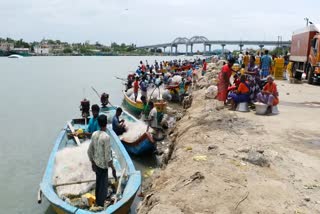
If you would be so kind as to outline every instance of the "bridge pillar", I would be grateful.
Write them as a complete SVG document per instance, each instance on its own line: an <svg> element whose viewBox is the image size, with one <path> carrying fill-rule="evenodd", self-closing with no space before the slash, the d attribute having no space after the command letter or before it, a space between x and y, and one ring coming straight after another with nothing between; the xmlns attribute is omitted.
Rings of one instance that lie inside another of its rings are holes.
<svg viewBox="0 0 320 214"><path fill-rule="evenodd" d="M173 46L171 44L170 49L170 55L172 55L173 50Z"/></svg>
<svg viewBox="0 0 320 214"><path fill-rule="evenodd" d="M211 47L212 47L210 43L209 45L209 53L211 53Z"/></svg>
<svg viewBox="0 0 320 214"><path fill-rule="evenodd" d="M165 45L163 48L163 53L165 53L166 47Z"/></svg>
<svg viewBox="0 0 320 214"><path fill-rule="evenodd" d="M224 57L225 49L226 44L221 44L222 47L221 56Z"/></svg>
<svg viewBox="0 0 320 214"><path fill-rule="evenodd" d="M175 52L176 56L178 52L178 49L177 51L178 45L176 45L175 48Z"/></svg>
<svg viewBox="0 0 320 214"><path fill-rule="evenodd" d="M239 45L240 47L240 52L244 51L243 50L243 46L245 45L241 44Z"/></svg>
<svg viewBox="0 0 320 214"><path fill-rule="evenodd" d="M191 49L191 55L193 55L193 44L190 45Z"/></svg>
<svg viewBox="0 0 320 214"><path fill-rule="evenodd" d="M206 44L204 42L204 48L203 55L207 54L206 53Z"/></svg>
<svg viewBox="0 0 320 214"><path fill-rule="evenodd" d="M259 45L260 49L260 55L262 55L262 53L264 45Z"/></svg>

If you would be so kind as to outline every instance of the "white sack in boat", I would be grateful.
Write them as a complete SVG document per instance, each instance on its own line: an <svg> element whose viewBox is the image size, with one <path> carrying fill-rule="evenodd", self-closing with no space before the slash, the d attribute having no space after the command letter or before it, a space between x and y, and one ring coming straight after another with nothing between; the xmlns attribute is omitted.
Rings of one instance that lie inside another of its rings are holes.
<svg viewBox="0 0 320 214"><path fill-rule="evenodd" d="M133 96L133 88L131 88L126 91L126 95L129 97L131 97L132 94Z"/></svg>

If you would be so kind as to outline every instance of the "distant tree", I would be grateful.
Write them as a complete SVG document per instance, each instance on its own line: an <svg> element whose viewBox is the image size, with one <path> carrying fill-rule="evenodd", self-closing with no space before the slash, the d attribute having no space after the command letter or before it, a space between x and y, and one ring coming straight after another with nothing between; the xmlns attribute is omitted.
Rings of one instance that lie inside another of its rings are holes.
<svg viewBox="0 0 320 214"><path fill-rule="evenodd" d="M49 39L48 41L47 39L48 44L53 45L57 43L53 40Z"/></svg>
<svg viewBox="0 0 320 214"><path fill-rule="evenodd" d="M63 53L67 54L71 54L73 51L71 48L67 47L68 48L64 48Z"/></svg>
<svg viewBox="0 0 320 214"><path fill-rule="evenodd" d="M107 47L103 47L105 48L102 48L102 52L111 52L111 48Z"/></svg>
<svg viewBox="0 0 320 214"><path fill-rule="evenodd" d="M10 43L14 43L14 40L10 38L8 38L7 36L6 41Z"/></svg>

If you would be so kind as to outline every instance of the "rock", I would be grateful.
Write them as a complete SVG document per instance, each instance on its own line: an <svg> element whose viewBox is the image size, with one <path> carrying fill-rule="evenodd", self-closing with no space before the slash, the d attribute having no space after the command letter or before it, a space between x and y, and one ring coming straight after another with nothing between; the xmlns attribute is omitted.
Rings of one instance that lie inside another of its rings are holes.
<svg viewBox="0 0 320 214"><path fill-rule="evenodd" d="M183 214L183 213L178 207L167 204L163 205L162 204L158 204L154 206L149 212L149 214L159 214L168 213Z"/></svg>
<svg viewBox="0 0 320 214"><path fill-rule="evenodd" d="M265 153L264 152L264 150L260 149L258 149L257 152L261 154Z"/></svg>
<svg viewBox="0 0 320 214"><path fill-rule="evenodd" d="M311 198L310 200L310 197L306 197L305 196L304 201L309 202L310 202Z"/></svg>
<svg viewBox="0 0 320 214"><path fill-rule="evenodd" d="M218 146L214 145L210 145L209 147L208 145L208 150L213 150L218 149Z"/></svg>
<svg viewBox="0 0 320 214"><path fill-rule="evenodd" d="M263 167L268 166L266 167L270 166L269 162L268 161L263 154L259 153L255 151L251 151L248 153L248 157L244 160L255 165L257 165Z"/></svg>
<svg viewBox="0 0 320 214"><path fill-rule="evenodd" d="M250 148L241 148L237 150L238 152L247 153L250 151Z"/></svg>
<svg viewBox="0 0 320 214"><path fill-rule="evenodd" d="M205 94L205 98L208 99L215 99L216 95L217 97L218 90L217 86L211 85L213 86L208 87Z"/></svg>

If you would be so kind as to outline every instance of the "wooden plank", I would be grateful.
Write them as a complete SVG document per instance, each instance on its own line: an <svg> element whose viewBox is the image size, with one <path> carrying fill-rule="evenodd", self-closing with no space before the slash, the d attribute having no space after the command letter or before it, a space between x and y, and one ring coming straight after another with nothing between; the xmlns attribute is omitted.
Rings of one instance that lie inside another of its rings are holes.
<svg viewBox="0 0 320 214"><path fill-rule="evenodd" d="M67 183L54 184L53 186L56 187L63 186L72 185L86 183L94 182L97 180L86 180L84 181L71 182Z"/></svg>
<svg viewBox="0 0 320 214"><path fill-rule="evenodd" d="M72 133L76 132L75 131L75 130L71 123L70 122L66 123L68 124L68 126ZM76 143L77 143L78 146L80 146L80 141L78 137L73 135L74 138Z"/></svg>

